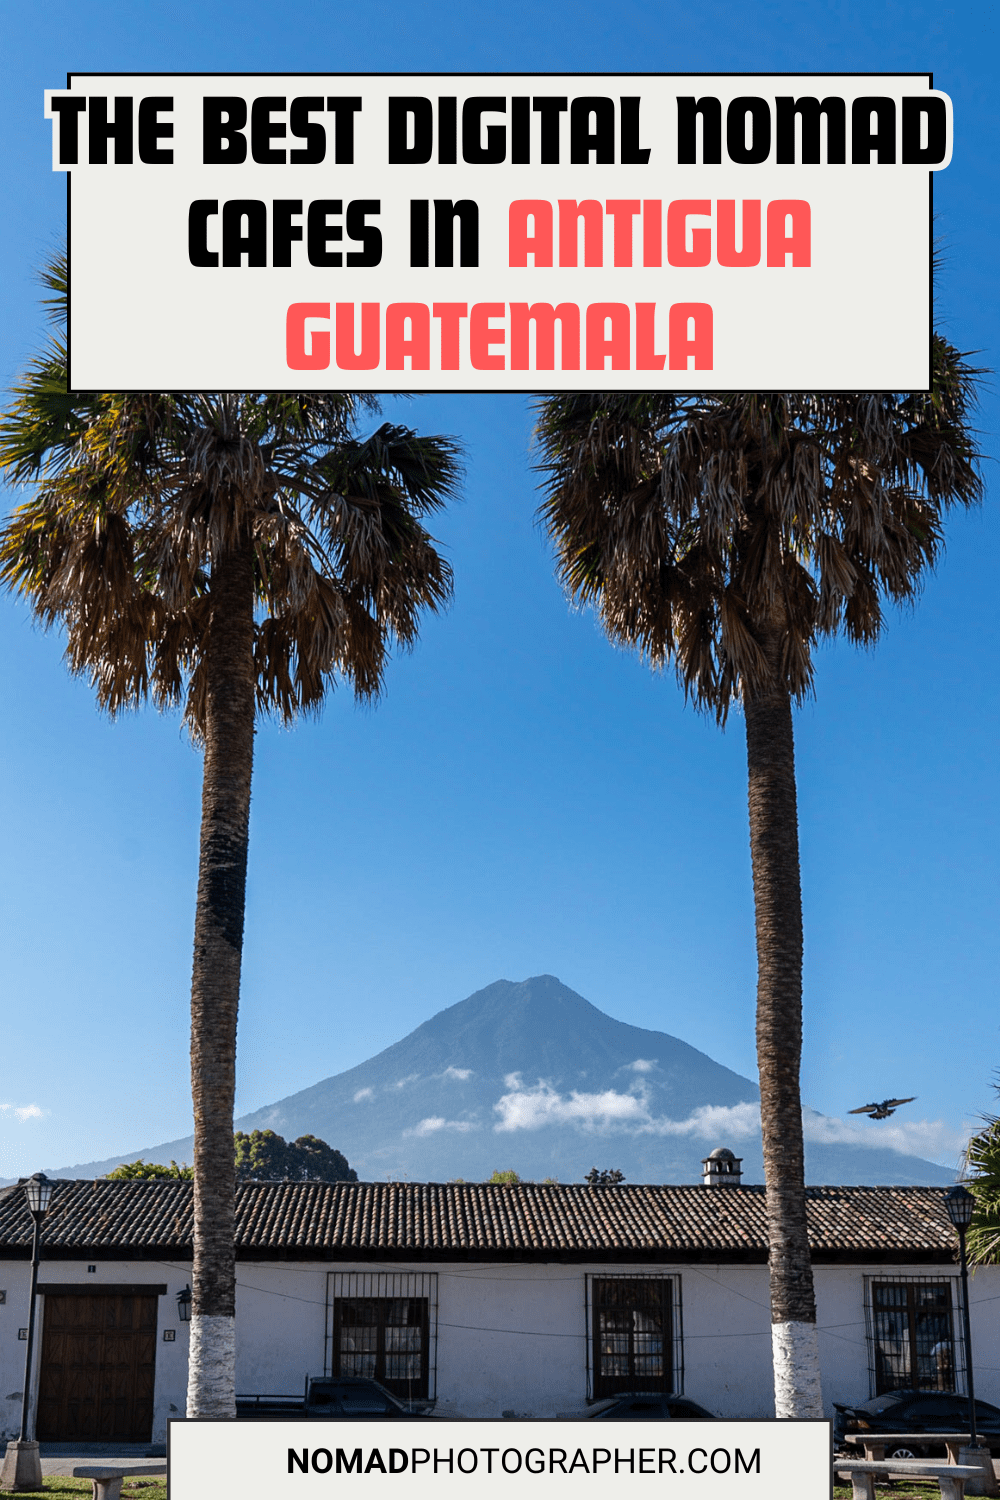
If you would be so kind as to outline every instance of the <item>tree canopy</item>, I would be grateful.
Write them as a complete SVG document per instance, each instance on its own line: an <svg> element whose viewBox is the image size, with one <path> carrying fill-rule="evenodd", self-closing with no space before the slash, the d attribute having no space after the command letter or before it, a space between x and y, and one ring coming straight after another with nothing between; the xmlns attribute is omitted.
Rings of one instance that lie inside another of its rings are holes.
<svg viewBox="0 0 1000 1500"><path fill-rule="evenodd" d="M313 1135L304 1135L290 1143L273 1131L234 1132L234 1156L237 1181L264 1180L303 1180L356 1182L357 1175L341 1152ZM192 1180L194 1174L191 1166L172 1161L168 1165L140 1160L122 1164L106 1175L109 1180L170 1179Z"/></svg>
<svg viewBox="0 0 1000 1500"><path fill-rule="evenodd" d="M340 1151L313 1135L303 1135L291 1143L272 1130L255 1130L248 1134L240 1131L234 1134L236 1181L265 1180L315 1180L331 1182L357 1182L357 1174Z"/></svg>
<svg viewBox="0 0 1000 1500"><path fill-rule="evenodd" d="M183 1164L179 1164L172 1159L169 1166L141 1159L133 1162L121 1164L106 1175L109 1180L174 1179L189 1180L193 1178L193 1167Z"/></svg>
<svg viewBox="0 0 1000 1500"><path fill-rule="evenodd" d="M982 483L970 413L976 397L976 371L944 338L934 335L932 393L863 394L569 394L546 397L538 406L538 433L546 494L539 513L555 545L557 573L574 601L594 606L611 640L635 650L654 667L672 665L687 696L723 723L734 703L780 688L799 703L813 691L815 645L825 637L841 635L868 647L882 634L886 603L912 601L941 552L945 511L981 500ZM776 634L775 661L767 651L766 629Z"/></svg>
<svg viewBox="0 0 1000 1500"><path fill-rule="evenodd" d="M365 438L355 435L356 422L379 411L376 397L349 393L67 393L65 328L67 281L65 256L56 256L42 273L53 329L47 348L32 360L0 422L0 468L13 484L33 483L36 490L0 528L0 583L27 598L41 624L65 628L69 669L90 679L100 706L113 714L151 699L160 708L180 706L194 738L204 739L208 688L206 646L215 598L213 573L241 539L252 547L253 668L257 714L270 713L286 723L318 710L336 681L347 682L361 701L379 696L391 646L412 647L423 609L440 610L451 596L452 574L422 522L457 492L460 446L448 437L423 437L399 424L383 423Z"/></svg>

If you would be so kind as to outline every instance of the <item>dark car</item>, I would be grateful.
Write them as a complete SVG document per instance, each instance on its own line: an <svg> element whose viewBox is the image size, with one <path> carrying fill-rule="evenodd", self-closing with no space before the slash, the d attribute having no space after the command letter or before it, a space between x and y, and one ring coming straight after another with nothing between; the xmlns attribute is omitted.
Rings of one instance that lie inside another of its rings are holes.
<svg viewBox="0 0 1000 1500"><path fill-rule="evenodd" d="M277 1395L236 1395L237 1418L264 1420L295 1419L410 1420L422 1417L424 1412L411 1409L373 1379L358 1377L317 1377L309 1380L305 1396Z"/></svg>
<svg viewBox="0 0 1000 1500"><path fill-rule="evenodd" d="M715 1419L715 1415L689 1398L669 1394L647 1393L622 1395L600 1410L589 1415L589 1420L690 1420Z"/></svg>
<svg viewBox="0 0 1000 1500"><path fill-rule="evenodd" d="M411 1419L425 1414L420 1411L413 1410L373 1379L357 1377L323 1377L310 1380L307 1402L308 1417L362 1419L366 1418Z"/></svg>
<svg viewBox="0 0 1000 1500"><path fill-rule="evenodd" d="M881 1434L901 1434L901 1440L896 1446L886 1445L886 1457L914 1457L934 1453L932 1448L910 1449L905 1442L905 1434L926 1434L970 1431L970 1409L968 1397L950 1392L923 1392L903 1390L884 1394L855 1406L834 1403L834 1444L844 1446L844 1435L868 1431ZM978 1399L975 1404L977 1429L980 1440L994 1452L1000 1452L1000 1409ZM856 1444L845 1445L854 1449Z"/></svg>

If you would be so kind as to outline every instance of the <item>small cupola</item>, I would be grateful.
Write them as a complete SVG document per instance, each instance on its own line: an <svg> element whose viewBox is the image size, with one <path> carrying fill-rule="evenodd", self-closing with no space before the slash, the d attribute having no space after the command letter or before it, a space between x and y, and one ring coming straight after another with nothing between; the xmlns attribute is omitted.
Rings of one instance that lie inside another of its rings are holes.
<svg viewBox="0 0 1000 1500"><path fill-rule="evenodd" d="M728 1148L718 1147L703 1160L703 1185L707 1187L734 1187L740 1185L742 1174L742 1159L736 1157Z"/></svg>

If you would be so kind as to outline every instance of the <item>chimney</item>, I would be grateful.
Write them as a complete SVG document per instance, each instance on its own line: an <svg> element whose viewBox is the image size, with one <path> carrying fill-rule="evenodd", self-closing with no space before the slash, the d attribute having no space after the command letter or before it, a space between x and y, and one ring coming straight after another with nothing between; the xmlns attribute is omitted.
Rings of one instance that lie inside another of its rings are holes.
<svg viewBox="0 0 1000 1500"><path fill-rule="evenodd" d="M703 1160L703 1185L707 1187L738 1187L741 1182L742 1159L736 1157L728 1148L718 1147Z"/></svg>

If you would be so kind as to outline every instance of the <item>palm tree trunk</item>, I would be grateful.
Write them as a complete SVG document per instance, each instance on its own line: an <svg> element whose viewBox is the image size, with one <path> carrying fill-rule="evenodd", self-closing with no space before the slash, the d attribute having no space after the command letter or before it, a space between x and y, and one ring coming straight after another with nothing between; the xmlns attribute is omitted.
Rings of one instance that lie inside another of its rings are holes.
<svg viewBox="0 0 1000 1500"><path fill-rule="evenodd" d="M775 1410L777 1418L822 1417L815 1302L806 1220L800 1078L802 1027L802 923L792 711L787 690L778 687L745 702L748 767L748 792L758 965L757 1041L768 1230ZM775 669L771 680L776 681L780 638L776 633L764 644Z"/></svg>
<svg viewBox="0 0 1000 1500"><path fill-rule="evenodd" d="M236 1038L244 917L255 707L253 648L253 551L249 539L218 559L211 580L212 613L206 656L206 704L202 813L192 985L191 1069L194 1116L194 1260L187 1417L235 1417L235 1299L233 1122Z"/></svg>

